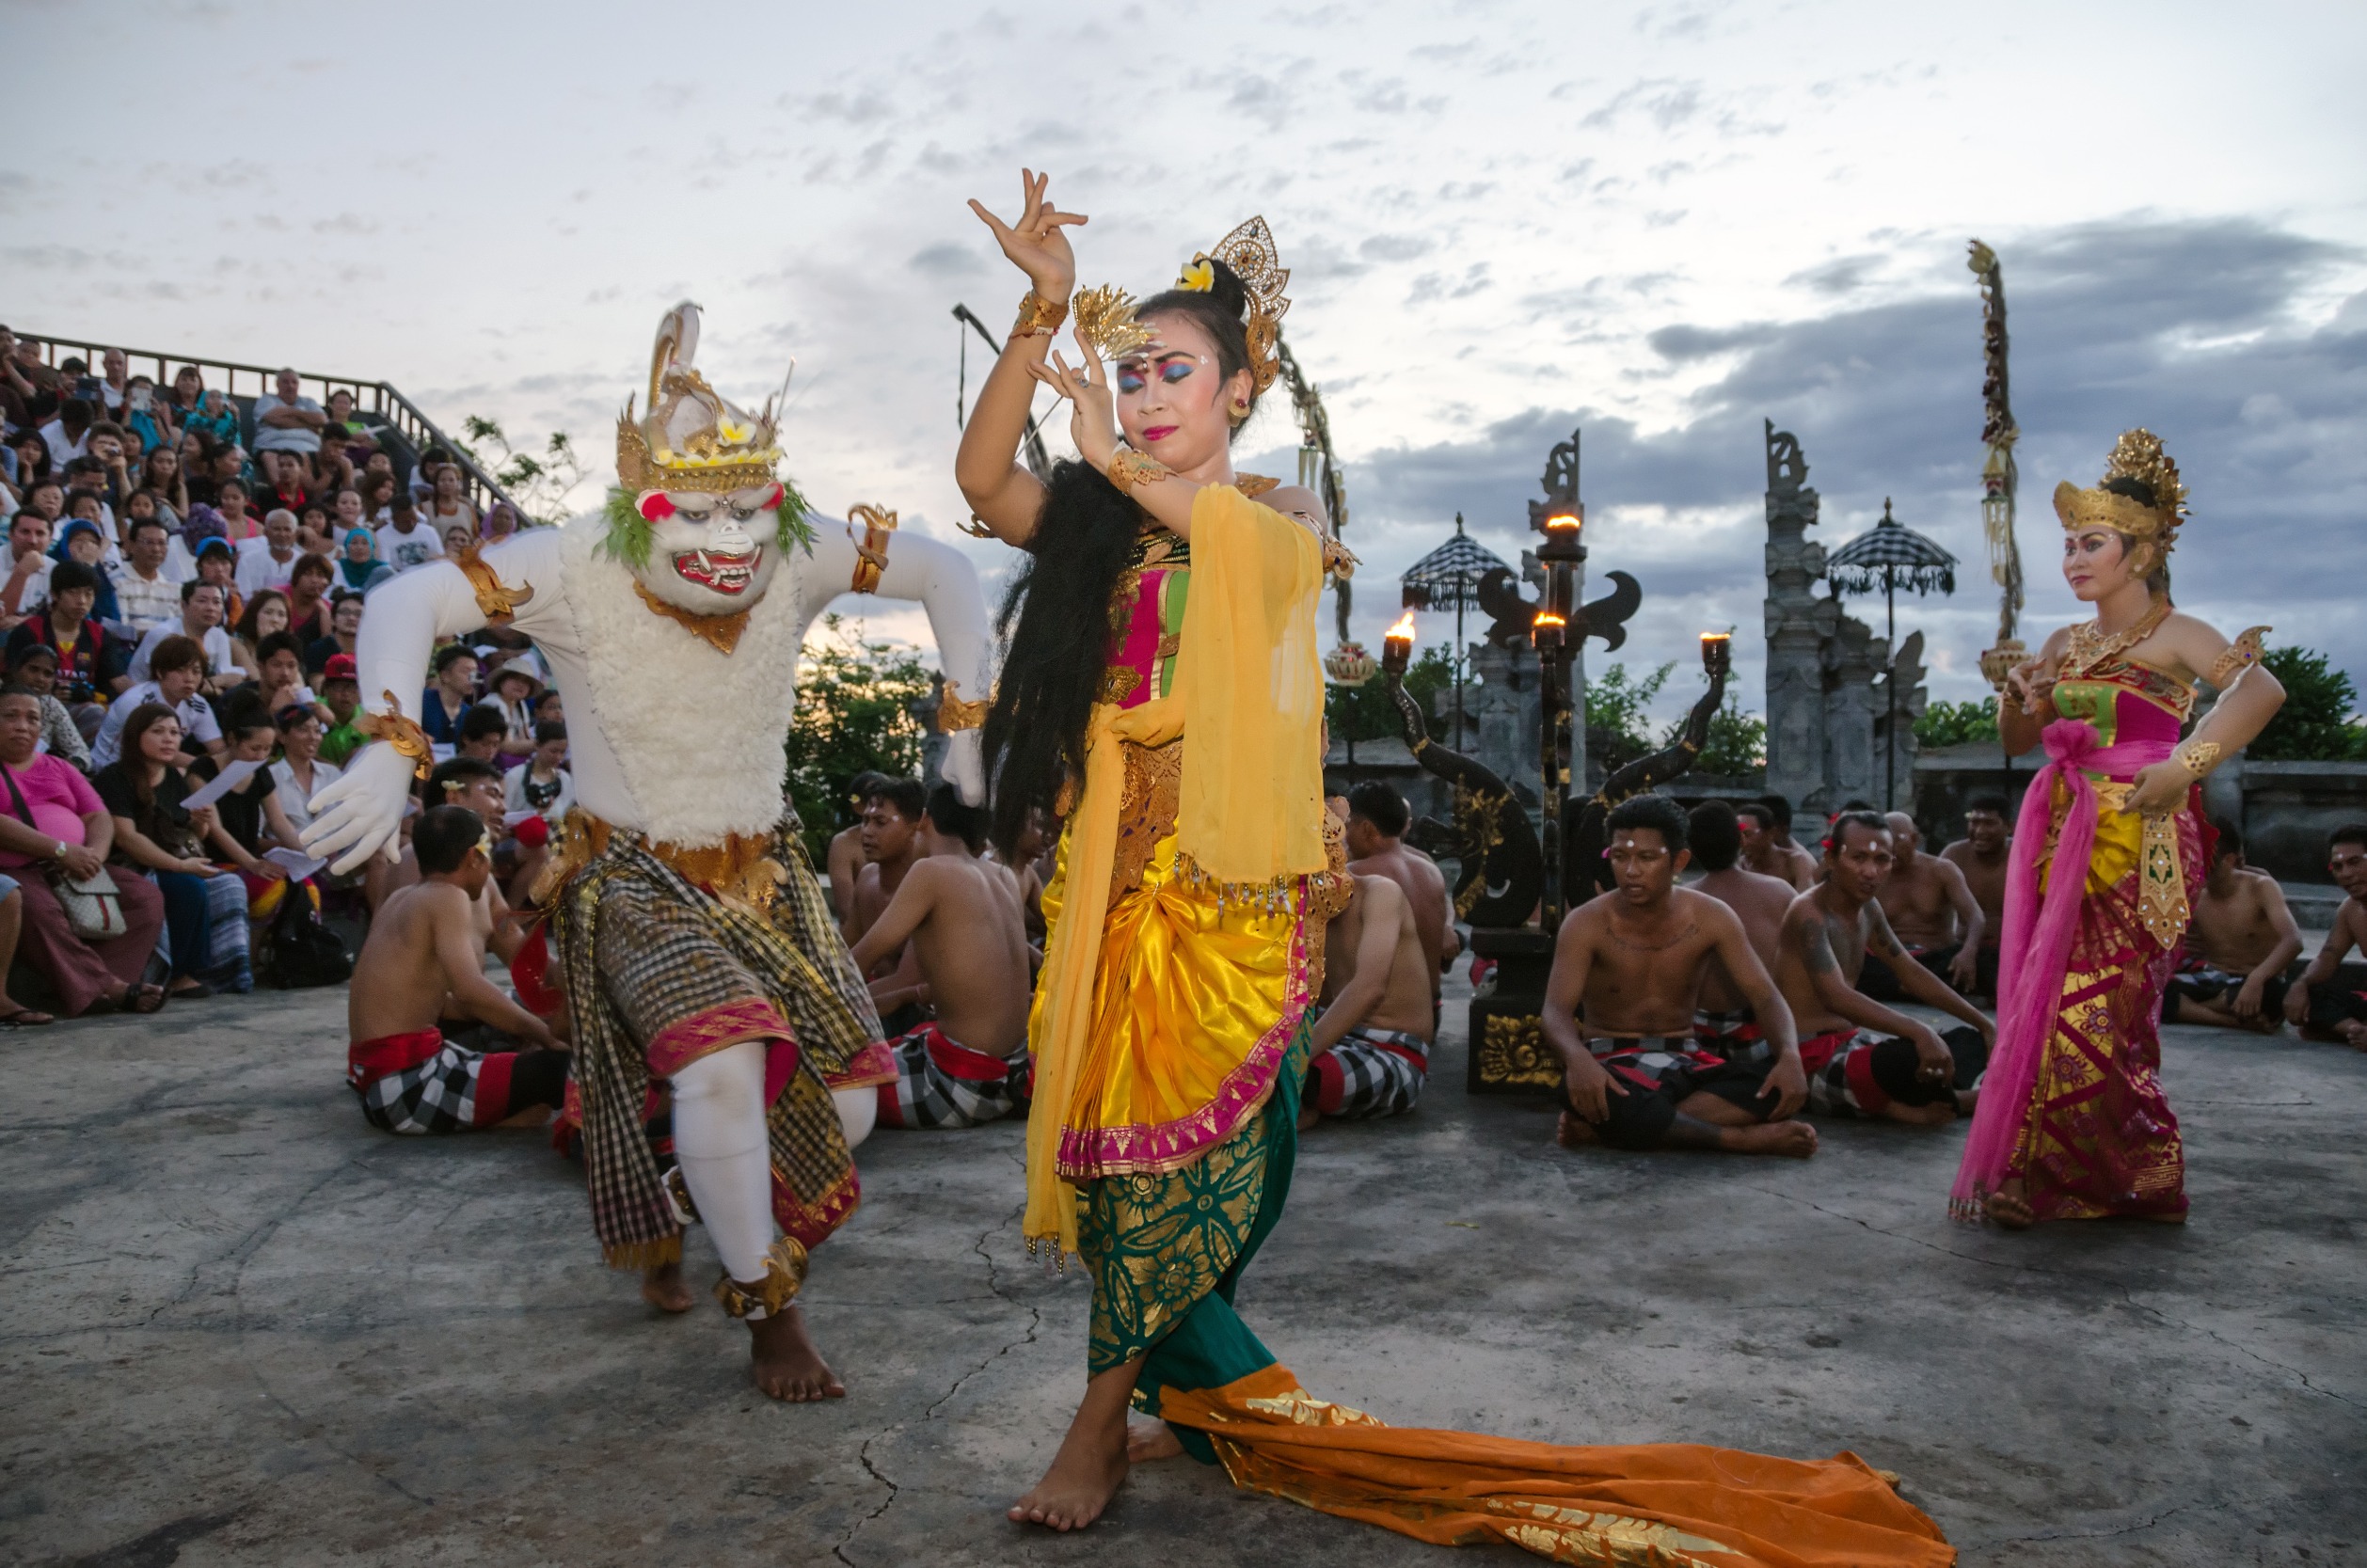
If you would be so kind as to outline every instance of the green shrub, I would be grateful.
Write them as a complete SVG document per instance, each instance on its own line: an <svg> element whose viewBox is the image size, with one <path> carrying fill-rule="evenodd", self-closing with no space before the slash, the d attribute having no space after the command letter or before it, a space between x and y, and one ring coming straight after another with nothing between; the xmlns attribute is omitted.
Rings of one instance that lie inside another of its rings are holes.
<svg viewBox="0 0 2367 1568"><path fill-rule="evenodd" d="M2358 715L2359 692L2349 673L2330 667L2327 655L2299 645L2267 648L2262 662L2284 687L2287 700L2249 748L2248 755L2264 760L2340 760L2367 758L2367 725L2362 725Z"/></svg>
<svg viewBox="0 0 2367 1568"><path fill-rule="evenodd" d="M922 731L910 707L931 690L930 673L915 648L863 640L862 626L834 614L826 616L801 660L795 718L786 743L786 788L803 827L806 846L818 867L825 864L829 839L854 820L844 789L855 774L867 770L917 777L922 764Z"/></svg>
<svg viewBox="0 0 2367 1568"><path fill-rule="evenodd" d="M1997 700L1994 695L1979 702L1931 702L1914 722L1914 733L1920 747L1941 748L1980 741L1994 742L1998 740Z"/></svg>

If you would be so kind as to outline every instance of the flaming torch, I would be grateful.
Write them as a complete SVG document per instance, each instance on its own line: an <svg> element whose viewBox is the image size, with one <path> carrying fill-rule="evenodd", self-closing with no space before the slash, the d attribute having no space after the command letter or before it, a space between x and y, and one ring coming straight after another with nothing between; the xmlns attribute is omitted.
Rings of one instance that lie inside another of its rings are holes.
<svg viewBox="0 0 2367 1568"><path fill-rule="evenodd" d="M1412 610L1406 610L1385 634L1383 668L1386 675L1402 678L1406 673L1415 638L1415 617Z"/></svg>
<svg viewBox="0 0 2367 1568"><path fill-rule="evenodd" d="M1730 672L1731 634L1721 632L1704 632L1700 637L1702 662L1706 673L1715 680Z"/></svg>

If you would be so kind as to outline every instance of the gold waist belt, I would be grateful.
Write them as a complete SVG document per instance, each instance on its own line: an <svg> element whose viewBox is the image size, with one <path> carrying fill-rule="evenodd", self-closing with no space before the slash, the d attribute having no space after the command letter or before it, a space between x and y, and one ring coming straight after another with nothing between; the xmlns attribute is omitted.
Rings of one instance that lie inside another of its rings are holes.
<svg viewBox="0 0 2367 1568"><path fill-rule="evenodd" d="M738 901L769 912L787 874L777 857L777 834L733 834L715 846L687 847L644 840L643 848L689 881L730 901ZM551 857L537 879L531 896L537 905L548 906L578 873L606 854L616 827L577 807L568 810L553 846Z"/></svg>

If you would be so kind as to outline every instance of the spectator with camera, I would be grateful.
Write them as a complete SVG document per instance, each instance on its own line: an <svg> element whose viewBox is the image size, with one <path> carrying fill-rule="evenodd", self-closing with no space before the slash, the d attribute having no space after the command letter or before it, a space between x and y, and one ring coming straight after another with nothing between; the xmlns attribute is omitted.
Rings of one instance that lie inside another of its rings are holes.
<svg viewBox="0 0 2367 1568"><path fill-rule="evenodd" d="M132 684L126 673L130 656L119 639L110 637L92 614L101 580L96 568L71 558L54 564L49 599L42 611L27 618L10 632L5 648L11 664L21 649L37 644L49 646L57 656L60 696L80 725L97 722L75 710L95 707L103 711L109 701Z"/></svg>

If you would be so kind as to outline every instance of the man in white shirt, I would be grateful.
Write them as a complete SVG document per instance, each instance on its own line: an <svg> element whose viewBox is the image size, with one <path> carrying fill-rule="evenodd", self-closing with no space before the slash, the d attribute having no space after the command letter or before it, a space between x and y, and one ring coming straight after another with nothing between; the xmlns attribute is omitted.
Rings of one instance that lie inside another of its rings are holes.
<svg viewBox="0 0 2367 1568"><path fill-rule="evenodd" d="M53 520L30 503L12 518L8 534L9 568L5 580L0 582L0 618L11 622L33 614L47 602L49 573L56 563L47 554L52 539Z"/></svg>
<svg viewBox="0 0 2367 1568"><path fill-rule="evenodd" d="M278 508L265 515L262 535L239 543L234 586L242 599L251 599L256 593L266 588L287 591L299 552L297 546L298 519L293 512Z"/></svg>
<svg viewBox="0 0 2367 1568"><path fill-rule="evenodd" d="M377 557L398 573L446 554L441 538L421 519L417 507L408 496L397 491L391 501L392 521L374 531Z"/></svg>
<svg viewBox="0 0 2367 1568"><path fill-rule="evenodd" d="M180 585L165 570L172 532L159 520L152 517L132 523L129 558L110 574L122 619L143 635L160 628L180 629L183 603Z"/></svg>
<svg viewBox="0 0 2367 1568"><path fill-rule="evenodd" d="M57 415L40 427L40 433L49 449L53 471L61 471L68 462L86 453L94 413L89 402L70 396L60 403Z"/></svg>
<svg viewBox="0 0 2367 1568"><path fill-rule="evenodd" d="M180 586L181 609L179 624L151 630L143 638L125 673L135 682L149 680L152 658L159 645L169 637L185 636L199 644L210 675L221 676L236 668L230 638L222 626L226 601L220 586L194 579Z"/></svg>
<svg viewBox="0 0 2367 1568"><path fill-rule="evenodd" d="M321 450L321 430L327 420L318 402L299 395L299 378L293 369L282 368L275 376L275 393L259 396L251 406L256 436L253 450L295 452L309 457Z"/></svg>
<svg viewBox="0 0 2367 1568"><path fill-rule="evenodd" d="M203 656L195 641L178 637L165 639L154 651L155 678L135 683L113 701L91 750L94 771L119 759L122 730L131 714L145 703L160 703L174 709L182 724L183 765L203 753L221 753L226 746L213 709L198 692L205 673Z"/></svg>

